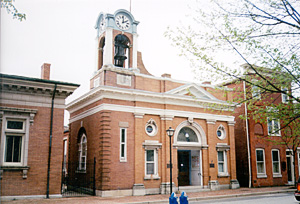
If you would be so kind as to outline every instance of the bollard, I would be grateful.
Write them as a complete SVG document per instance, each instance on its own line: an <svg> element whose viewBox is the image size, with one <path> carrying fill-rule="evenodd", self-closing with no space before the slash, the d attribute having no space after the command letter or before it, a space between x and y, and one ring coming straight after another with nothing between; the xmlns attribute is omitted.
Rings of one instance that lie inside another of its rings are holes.
<svg viewBox="0 0 300 204"><path fill-rule="evenodd" d="M180 197L180 204L188 204L188 195L187 197L185 192L182 192L181 196Z"/></svg>
<svg viewBox="0 0 300 204"><path fill-rule="evenodd" d="M178 200L177 202L178 196L177 198L174 192L173 192L169 198L169 204L178 204Z"/></svg>

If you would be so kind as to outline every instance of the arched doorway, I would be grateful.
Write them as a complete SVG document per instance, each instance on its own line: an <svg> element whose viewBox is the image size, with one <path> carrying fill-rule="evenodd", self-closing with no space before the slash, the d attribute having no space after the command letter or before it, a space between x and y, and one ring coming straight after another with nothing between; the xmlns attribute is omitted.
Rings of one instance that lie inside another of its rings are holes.
<svg viewBox="0 0 300 204"><path fill-rule="evenodd" d="M200 125L194 122L183 121L175 130L175 135L174 146L178 148L177 155L178 166L177 164L178 172L178 186L203 186L202 161L202 150L203 146L207 146L206 138L205 133Z"/></svg>

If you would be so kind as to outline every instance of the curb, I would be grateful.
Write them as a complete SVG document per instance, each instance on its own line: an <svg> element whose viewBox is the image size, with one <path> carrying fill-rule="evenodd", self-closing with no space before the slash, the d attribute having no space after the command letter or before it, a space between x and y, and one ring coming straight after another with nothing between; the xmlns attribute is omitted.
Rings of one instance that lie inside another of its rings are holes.
<svg viewBox="0 0 300 204"><path fill-rule="evenodd" d="M258 195L277 194L284 193L295 192L296 189L288 189L284 190L273 191L259 192L254 192L237 194L225 195L212 196L202 197L196 197L190 198L187 200L192 201L199 201L217 199L231 198L240 197L245 197ZM166 204L170 202L167 200L157 200L155 201L148 201L136 202L124 203L127 204Z"/></svg>

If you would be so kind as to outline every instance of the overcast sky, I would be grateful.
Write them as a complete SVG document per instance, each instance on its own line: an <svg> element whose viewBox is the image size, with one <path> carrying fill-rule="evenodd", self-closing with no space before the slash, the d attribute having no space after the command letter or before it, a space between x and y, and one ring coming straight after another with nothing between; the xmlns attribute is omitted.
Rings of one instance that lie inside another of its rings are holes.
<svg viewBox="0 0 300 204"><path fill-rule="evenodd" d="M26 20L21 22L15 19L12 19L12 15L8 15L5 9L1 9L1 73L40 78L40 68L43 63L51 63L51 72L50 79L80 84L80 88L75 92L69 101L89 91L89 81L96 68L96 31L94 27L98 16L100 12L110 13L112 14L119 9L130 10L130 0L15 0L15 5L21 13L26 13ZM176 26L185 21L186 16L190 11L188 6L195 6L195 0L131 0L131 12L136 20L140 22L137 31L139 35L138 42L138 50L142 52L144 64L147 70L152 74L156 76L160 76L165 73L171 74L173 78L181 80L193 80L193 74L188 62L184 57L179 57L177 49L171 46L171 42L163 36L168 26Z"/></svg>

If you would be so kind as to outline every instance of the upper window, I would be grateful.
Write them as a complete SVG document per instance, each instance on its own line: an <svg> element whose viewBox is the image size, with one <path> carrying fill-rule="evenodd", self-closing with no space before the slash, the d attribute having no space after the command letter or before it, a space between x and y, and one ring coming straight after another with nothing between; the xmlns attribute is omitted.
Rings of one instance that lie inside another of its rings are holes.
<svg viewBox="0 0 300 204"><path fill-rule="evenodd" d="M262 149L256 149L256 157L257 175L258 179L260 177L266 177L265 164L265 157L264 150Z"/></svg>
<svg viewBox="0 0 300 204"><path fill-rule="evenodd" d="M287 103L288 101L288 95L283 93L282 94L282 101L283 103ZM282 92L283 91L287 93L288 91L288 89L286 88L282 88Z"/></svg>
<svg viewBox="0 0 300 204"><path fill-rule="evenodd" d="M121 128L120 131L120 161L122 162L126 162L127 160L127 129L125 128Z"/></svg>
<svg viewBox="0 0 300 204"><path fill-rule="evenodd" d="M227 153L224 149L223 151L217 151L218 155L218 176L226 176L228 175L227 164Z"/></svg>
<svg viewBox="0 0 300 204"><path fill-rule="evenodd" d="M178 136L177 141L182 142L198 142L198 138L194 130L188 127L183 127L179 132Z"/></svg>
<svg viewBox="0 0 300 204"><path fill-rule="evenodd" d="M280 136L281 135L280 130L280 123L279 119L273 119L267 118L268 131L268 135L276 136Z"/></svg>
<svg viewBox="0 0 300 204"><path fill-rule="evenodd" d="M79 149L79 170L85 171L86 169L87 152L87 138L85 134L83 133L80 140Z"/></svg>
<svg viewBox="0 0 300 204"><path fill-rule="evenodd" d="M259 87L255 85L252 85L252 98L255 99L261 99L261 93Z"/></svg>
<svg viewBox="0 0 300 204"><path fill-rule="evenodd" d="M218 128L216 134L217 132L217 137L220 139L225 139L226 135L226 132L224 126L220 125Z"/></svg>
<svg viewBox="0 0 300 204"><path fill-rule="evenodd" d="M272 162L273 176L278 176L276 177L281 176L280 163L280 157L279 150L275 149L273 150L272 151Z"/></svg>

